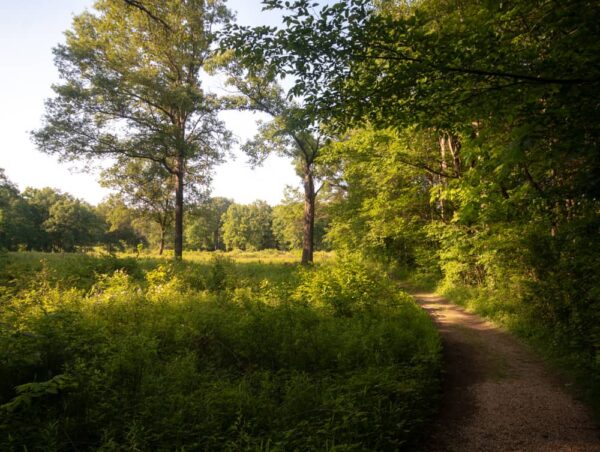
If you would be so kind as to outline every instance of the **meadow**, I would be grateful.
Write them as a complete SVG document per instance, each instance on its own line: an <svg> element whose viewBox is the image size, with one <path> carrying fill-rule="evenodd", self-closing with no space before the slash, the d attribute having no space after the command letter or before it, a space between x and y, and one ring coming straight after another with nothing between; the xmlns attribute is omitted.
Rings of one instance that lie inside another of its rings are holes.
<svg viewBox="0 0 600 452"><path fill-rule="evenodd" d="M73 254L7 253L0 255L0 450L392 450L412 448L417 443L436 404L440 367L440 341L428 317L392 282L381 268L348 256L319 255L315 267L298 267L295 253L262 252L229 254L193 253L178 263L152 256L121 256Z"/></svg>

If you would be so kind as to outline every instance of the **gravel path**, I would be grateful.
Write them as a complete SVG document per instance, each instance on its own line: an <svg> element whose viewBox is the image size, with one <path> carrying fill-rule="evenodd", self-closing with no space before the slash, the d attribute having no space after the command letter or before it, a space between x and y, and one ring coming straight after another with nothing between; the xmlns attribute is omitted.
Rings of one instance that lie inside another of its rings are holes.
<svg viewBox="0 0 600 452"><path fill-rule="evenodd" d="M566 393L563 383L549 373L542 362L514 337L490 323L435 295L426 293L412 294L422 307L427 310L437 323L444 345L445 379L441 411L425 447L426 451L600 451L600 435L586 407Z"/></svg>

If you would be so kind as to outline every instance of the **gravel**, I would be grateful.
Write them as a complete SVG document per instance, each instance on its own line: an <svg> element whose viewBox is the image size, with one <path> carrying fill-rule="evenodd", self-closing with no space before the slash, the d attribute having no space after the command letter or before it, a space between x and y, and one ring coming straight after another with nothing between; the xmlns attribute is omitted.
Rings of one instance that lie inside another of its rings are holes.
<svg viewBox="0 0 600 452"><path fill-rule="evenodd" d="M415 292L414 296L421 306L429 312L438 326L444 346L445 377L440 413L423 447L428 451L600 451L600 433L587 408L569 394L563 382L549 371L541 360L513 336L494 325L433 294Z"/></svg>

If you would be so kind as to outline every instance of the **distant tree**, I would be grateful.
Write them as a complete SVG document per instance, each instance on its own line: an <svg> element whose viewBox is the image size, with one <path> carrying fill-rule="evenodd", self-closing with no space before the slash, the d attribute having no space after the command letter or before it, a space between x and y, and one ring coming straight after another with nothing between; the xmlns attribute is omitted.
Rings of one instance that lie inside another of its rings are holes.
<svg viewBox="0 0 600 452"><path fill-rule="evenodd" d="M140 220L153 222L159 230L159 254L162 255L164 248L167 230L173 225L174 220L175 204L171 194L171 189L174 177L162 166L150 161L138 160L125 160L114 165L109 169L103 172L101 176L101 184L106 187L116 189L129 209L133 211Z"/></svg>
<svg viewBox="0 0 600 452"><path fill-rule="evenodd" d="M102 215L87 203L49 187L39 189L27 187L23 192L21 201L15 213L14 221L18 222L18 234L14 236L12 249L18 246L24 246L28 249L44 251L73 251L78 247L85 247L101 243L106 230L106 223Z"/></svg>
<svg viewBox="0 0 600 452"><path fill-rule="evenodd" d="M258 250L268 248L273 248L275 245L272 232L272 209L265 201L256 201L248 205L234 204L230 205L223 219L223 230L222 234L224 242L228 250L234 249L249 250Z"/></svg>
<svg viewBox="0 0 600 452"><path fill-rule="evenodd" d="M233 201L229 199L221 197L213 197L192 207L185 231L185 237L187 245L194 249L214 250L225 249L225 245L221 236L221 232L223 217L226 212Z"/></svg>
<svg viewBox="0 0 600 452"><path fill-rule="evenodd" d="M58 190L48 187L39 189L28 187L23 191L22 195L27 205L27 223L30 227L28 243L28 248L43 251L51 251L53 246L51 237L45 226L45 222L49 219L51 207L58 202L65 196Z"/></svg>
<svg viewBox="0 0 600 452"><path fill-rule="evenodd" d="M4 170L0 168L0 249L15 249L20 245L28 245L27 240L27 233L31 226L28 220L27 206L17 188L6 176Z"/></svg>
<svg viewBox="0 0 600 452"><path fill-rule="evenodd" d="M279 248L284 249L298 249L302 247L303 225L303 203L295 199L286 198L282 203L273 207L273 231L274 237Z"/></svg>
<svg viewBox="0 0 600 452"><path fill-rule="evenodd" d="M262 249L275 248L275 243L272 231L272 208L264 201L258 200L249 205L250 228L248 241L253 249Z"/></svg>
<svg viewBox="0 0 600 452"><path fill-rule="evenodd" d="M225 245L228 250L235 249L245 249L247 242L248 218L246 206L239 204L230 205L223 218L222 234Z"/></svg>
<svg viewBox="0 0 600 452"><path fill-rule="evenodd" d="M76 247L87 246L91 246L100 242L105 231L106 225L101 216L88 204L72 197L69 195L63 195L59 200L50 207L48 219L43 224L45 231L49 234L52 244L53 250L57 250L70 252L75 251Z"/></svg>
<svg viewBox="0 0 600 452"><path fill-rule="evenodd" d="M134 248L140 243L147 245L147 238L136 229L135 222L137 216L135 212L127 206L119 194L112 194L96 207L96 211L102 216L107 224L107 228L106 233L102 241L110 251L115 248L122 250L126 247Z"/></svg>
<svg viewBox="0 0 600 452"><path fill-rule="evenodd" d="M146 0L142 2L126 2L122 0L103 0L95 3L96 11L84 13L74 18L72 29L66 33L66 44L55 48L55 60L62 82L54 87L57 96L47 102L44 126L32 135L41 152L58 155L64 160L90 160L107 157L136 161L143 160L159 165L173 177L175 216L174 252L176 260L182 257L183 237L184 190L188 176L203 174L222 158L222 152L229 146L231 135L217 116L220 108L219 100L202 89L201 72L209 59L216 39L215 28L232 17L221 0L191 0L183 2L176 0Z"/></svg>

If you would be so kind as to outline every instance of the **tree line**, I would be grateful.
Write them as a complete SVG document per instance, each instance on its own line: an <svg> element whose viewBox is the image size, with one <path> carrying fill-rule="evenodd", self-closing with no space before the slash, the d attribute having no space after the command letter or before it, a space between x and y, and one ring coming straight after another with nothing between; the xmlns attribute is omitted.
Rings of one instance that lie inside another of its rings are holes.
<svg viewBox="0 0 600 452"><path fill-rule="evenodd" d="M30 250L52 252L72 252L101 247L110 252L123 251L155 250L161 255L165 248L170 248L170 241L164 240L173 234L174 210L171 204L151 203L148 199L142 202L136 197L127 198L121 193L115 193L96 206L90 204L67 193L48 187L39 189L29 187L21 192L5 175L0 168L0 249L15 251ZM205 197L189 204L188 218L184 231L184 245L191 250L254 250L273 249L288 250L301 248L303 229L303 203L298 193L289 188L282 203L273 207L261 200L247 205L235 203L231 199L220 197ZM326 249L325 232L328 222L327 205L318 205L316 249Z"/></svg>

